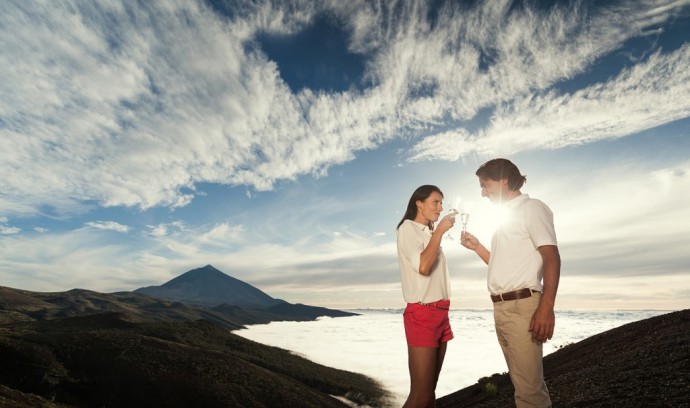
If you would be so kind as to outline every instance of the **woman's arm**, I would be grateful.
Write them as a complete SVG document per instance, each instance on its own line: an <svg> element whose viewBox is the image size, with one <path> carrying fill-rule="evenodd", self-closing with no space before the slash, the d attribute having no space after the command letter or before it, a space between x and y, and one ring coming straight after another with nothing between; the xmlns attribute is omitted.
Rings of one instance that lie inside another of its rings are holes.
<svg viewBox="0 0 690 408"><path fill-rule="evenodd" d="M425 276L429 276L437 260L441 242L444 233L448 231L454 225L455 219L453 216L447 215L442 218L432 233L430 241L420 255L419 273Z"/></svg>

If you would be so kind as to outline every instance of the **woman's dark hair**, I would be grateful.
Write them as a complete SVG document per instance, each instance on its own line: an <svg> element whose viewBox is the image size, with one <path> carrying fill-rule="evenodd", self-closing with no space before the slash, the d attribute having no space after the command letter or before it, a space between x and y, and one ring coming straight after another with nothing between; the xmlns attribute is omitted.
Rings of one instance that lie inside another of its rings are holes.
<svg viewBox="0 0 690 408"><path fill-rule="evenodd" d="M404 221L408 219L413 220L417 217L417 211L416 202L426 200L433 192L437 192L443 197L442 191L437 187L433 185L422 185L415 190L409 200L406 211L403 217L396 227L396 230L401 226ZM429 228L433 231L433 224L431 221L429 224Z"/></svg>
<svg viewBox="0 0 690 408"><path fill-rule="evenodd" d="M478 168L475 174L481 178L487 178L496 181L504 180L503 179L508 178L508 186L511 191L516 191L520 189L526 181L526 176L522 175L516 165L507 159L497 158L488 161Z"/></svg>

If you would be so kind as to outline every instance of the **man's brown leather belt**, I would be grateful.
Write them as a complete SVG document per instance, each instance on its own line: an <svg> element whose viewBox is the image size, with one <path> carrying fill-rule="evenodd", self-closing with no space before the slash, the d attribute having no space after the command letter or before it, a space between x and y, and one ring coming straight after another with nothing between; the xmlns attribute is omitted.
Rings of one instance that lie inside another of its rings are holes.
<svg viewBox="0 0 690 408"><path fill-rule="evenodd" d="M521 299L531 297L533 292L540 293L540 292L532 290L528 288L523 288L525 289L521 289L497 295L492 294L490 295L491 299L494 303L502 301L508 301Z"/></svg>

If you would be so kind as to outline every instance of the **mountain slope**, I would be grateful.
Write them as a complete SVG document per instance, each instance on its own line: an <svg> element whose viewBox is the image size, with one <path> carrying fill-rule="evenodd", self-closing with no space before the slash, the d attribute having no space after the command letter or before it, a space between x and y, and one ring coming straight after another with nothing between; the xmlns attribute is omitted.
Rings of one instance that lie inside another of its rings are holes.
<svg viewBox="0 0 690 408"><path fill-rule="evenodd" d="M566 346L544 358L544 373L554 407L582 407L593 408L616 407L664 407L675 408L690 407L690 308L627 324ZM451 407L498 408L514 406L513 398L514 389L507 374L496 374L480 379L478 383L437 400L437 408Z"/></svg>
<svg viewBox="0 0 690 408"><path fill-rule="evenodd" d="M106 294L82 289L43 293L0 287L0 407L79 407L83 406L142 407L158 406L175 407L203 406L208 407L240 406L245 407L348 407L333 395L372 407L383 406L389 395L376 381L362 375L321 366L280 349L264 346L234 335L230 331L248 324L266 323L277 320L312 320L319 316L350 316L355 314L305 305L292 305L274 298L209 266L189 272L167 283L166 289L172 289L179 301L163 300L139 293L125 292ZM241 299L247 307L228 304L233 299ZM219 299L224 302L214 307L205 306Z"/></svg>
<svg viewBox="0 0 690 408"><path fill-rule="evenodd" d="M329 395L338 395L370 406L380 406L388 395L375 381L362 375L324 367L277 348L264 346L242 338L206 321L188 322L140 322L124 313L105 313L86 316L0 325L0 400L4 407L72 407L95 406L120 407L229 407L347 407L341 402Z"/></svg>
<svg viewBox="0 0 690 408"><path fill-rule="evenodd" d="M207 320L231 330L239 329L251 324L265 324L274 321L304 321L313 320L320 316L343 317L357 315L354 313L298 304L294 305L283 301L269 308L248 308L224 304L212 308L201 305L188 305L184 303L162 300L131 292L123 292L107 294L81 289L76 289L65 292L32 292L0 286L0 324L9 323L84 316L109 312L123 313L140 322L163 321L176 321L180 322L202 320Z"/></svg>
<svg viewBox="0 0 690 408"><path fill-rule="evenodd" d="M230 329L240 329L246 324L265 323L275 316L248 312L243 315L218 313L198 307L194 308L179 302L170 302L128 292L107 294L81 289L76 289L65 292L32 292L0 286L0 324L35 321L92 315L107 312L125 313L132 319L138 321L193 321L201 319L209 320Z"/></svg>
<svg viewBox="0 0 690 408"><path fill-rule="evenodd" d="M189 304L198 304L211 307L226 304L243 307L264 308L276 305L285 302L273 298L260 290L244 282L234 278L222 272L210 265L189 271L159 286L151 286L138 289L133 292L169 301L179 301Z"/></svg>

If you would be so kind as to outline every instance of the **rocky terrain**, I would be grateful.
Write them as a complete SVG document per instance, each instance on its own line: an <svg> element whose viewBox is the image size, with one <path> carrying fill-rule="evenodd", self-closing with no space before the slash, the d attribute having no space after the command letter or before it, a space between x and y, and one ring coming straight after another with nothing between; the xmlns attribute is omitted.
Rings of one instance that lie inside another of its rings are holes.
<svg viewBox="0 0 690 408"><path fill-rule="evenodd" d="M188 272L160 286L152 286L131 292L103 293L81 289L59 292L36 292L0 287L0 407L246 407L346 407L352 404L385 407L389 395L376 381L363 375L318 365L282 349L261 345L233 334L232 330L253 324L284 320L301 321L323 316L338 317L355 315L351 313L301 304L292 304L275 298L208 265Z"/></svg>
<svg viewBox="0 0 690 408"><path fill-rule="evenodd" d="M107 294L80 289L65 292L43 293L0 287L0 407L180 407L202 406L207 407L390 407L390 395L374 380L363 375L321 366L279 348L264 346L231 333L245 324L264 323L276 320L311 320L320 315L347 316L351 313L285 302L271 297L239 281L228 279L209 265L181 276L159 287L147 287L140 291ZM690 310L682 310L631 323L561 348L544 359L545 376L555 407L657 407L690 408ZM476 384L439 399L436 407L469 407L502 408L513 406L513 388L506 372L478 379ZM162 298L150 297L151 292Z"/></svg>
<svg viewBox="0 0 690 408"><path fill-rule="evenodd" d="M574 344L568 345L544 358L545 378L552 397L553 406L559 408L575 407L590 408L618 407L625 408L665 407L672 408L690 407L690 310L683 310L628 324L594 336ZM504 408L513 406L513 387L507 374L503 373L480 379L477 384L441 398L437 402L437 408L461 408L465 407L488 408Z"/></svg>
<svg viewBox="0 0 690 408"><path fill-rule="evenodd" d="M350 400L360 405L384 406L388 394L372 379L362 375L318 365L282 349L262 345L232 334L228 329L206 320L183 322L142 321L139 317L121 313L102 313L93 315L1 324L0 332L0 407L7 407L219 407L348 407L342 400Z"/></svg>

